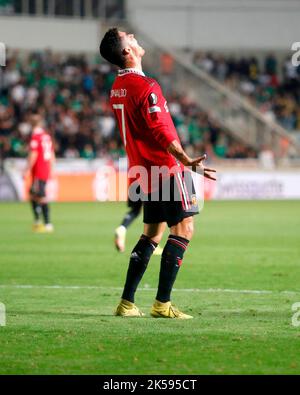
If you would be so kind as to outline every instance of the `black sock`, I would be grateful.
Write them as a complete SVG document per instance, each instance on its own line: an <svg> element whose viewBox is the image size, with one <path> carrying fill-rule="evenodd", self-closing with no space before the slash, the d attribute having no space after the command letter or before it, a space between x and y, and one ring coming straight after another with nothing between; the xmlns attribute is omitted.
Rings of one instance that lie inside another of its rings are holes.
<svg viewBox="0 0 300 395"><path fill-rule="evenodd" d="M170 301L172 289L177 276L177 274L181 265L184 253L189 243L187 239L177 236L170 235L162 253L160 273L158 290L156 298L159 301L163 303Z"/></svg>
<svg viewBox="0 0 300 395"><path fill-rule="evenodd" d="M49 205L46 203L42 204L41 203L42 212L44 220L45 225L50 223L50 212Z"/></svg>
<svg viewBox="0 0 300 395"><path fill-rule="evenodd" d="M140 210L133 209L129 211L124 218L122 223L121 226L123 226L127 229L130 225L138 216L140 212Z"/></svg>
<svg viewBox="0 0 300 395"><path fill-rule="evenodd" d="M37 201L31 200L31 204L34 217L35 221L39 221L40 216L41 212L41 208L39 204L39 203L35 202Z"/></svg>
<svg viewBox="0 0 300 395"><path fill-rule="evenodd" d="M134 248L131 254L127 276L122 298L131 302L134 303L134 296L137 288L146 270L149 261L154 251L157 246L157 244L146 236L142 235L136 246Z"/></svg>

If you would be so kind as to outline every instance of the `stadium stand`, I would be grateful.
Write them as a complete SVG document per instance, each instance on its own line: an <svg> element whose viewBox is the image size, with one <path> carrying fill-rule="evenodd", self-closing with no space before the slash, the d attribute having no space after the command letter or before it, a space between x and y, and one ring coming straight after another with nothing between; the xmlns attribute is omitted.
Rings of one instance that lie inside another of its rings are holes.
<svg viewBox="0 0 300 395"><path fill-rule="evenodd" d="M290 55L280 62L275 54L270 53L266 55L260 60L254 55L250 55L243 57L228 56L214 53L205 53L196 51L194 54L193 59L194 64L222 82L232 89L236 90L247 97L250 102L258 107L267 118L271 120L277 120L287 131L300 130L300 67L293 66Z"/></svg>
<svg viewBox="0 0 300 395"><path fill-rule="evenodd" d="M0 144L3 157L24 157L27 153L27 143L30 130L28 118L32 111L37 110L45 116L47 121L49 130L55 138L57 156L67 158L82 158L91 159L108 156L113 159L125 155L108 101L108 93L116 71L105 63L101 63L98 57L85 57L81 55L67 56L49 51L24 54L14 51L8 58L7 67L2 70L2 82L0 112ZM231 158L255 158L258 152L234 139L215 121L192 100L186 95L181 95L173 91L170 80L163 80L170 85L165 87L169 93L167 97L172 115L186 149L196 152L205 151L212 157Z"/></svg>
<svg viewBox="0 0 300 395"><path fill-rule="evenodd" d="M224 158L239 159L273 155L276 160L299 157L300 146L294 133L285 133L299 128L300 121L299 100L299 69L290 66L290 56L282 66L272 53L258 60L255 51L246 50L245 55L233 57L217 52L198 52L195 48L189 63L188 56L173 56L175 52L166 53L168 39L164 37L161 43L154 43L146 28L148 19L142 5L133 1L102 0L74 1L31 1L3 0L0 4L0 15L19 15L21 20L30 14L32 20L49 20L56 16L86 19L101 18L101 29L117 20L126 28L134 29L144 41L149 54L145 61L145 70L151 70L159 80L167 97L174 121L186 149L192 153L205 150L212 159ZM107 64L99 63L99 58L84 55L78 51L73 55L66 56L54 49L54 53L50 51L30 52L25 57L23 52L12 52L8 58L7 67L0 70L1 101L0 106L0 156L5 157L25 157L29 130L28 115L37 108L46 118L50 131L55 138L57 156L63 158L116 158L125 154L107 100L107 93L116 73ZM141 14L144 21L144 31L135 28L136 17ZM155 4L152 11L157 13L160 6ZM159 58L161 64L155 64ZM259 40L255 45L259 48ZM189 39L189 34L183 38Z"/></svg>

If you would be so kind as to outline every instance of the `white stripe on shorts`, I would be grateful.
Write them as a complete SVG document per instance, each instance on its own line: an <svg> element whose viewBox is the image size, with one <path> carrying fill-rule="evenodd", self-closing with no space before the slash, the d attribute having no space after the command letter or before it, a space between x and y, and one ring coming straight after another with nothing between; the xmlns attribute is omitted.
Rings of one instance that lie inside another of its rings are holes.
<svg viewBox="0 0 300 395"><path fill-rule="evenodd" d="M188 197L186 196L186 192L184 187L183 185L183 181L181 177L180 173L177 173L178 178L182 191L183 199L184 197L185 209L188 210L189 208L188 201Z"/></svg>

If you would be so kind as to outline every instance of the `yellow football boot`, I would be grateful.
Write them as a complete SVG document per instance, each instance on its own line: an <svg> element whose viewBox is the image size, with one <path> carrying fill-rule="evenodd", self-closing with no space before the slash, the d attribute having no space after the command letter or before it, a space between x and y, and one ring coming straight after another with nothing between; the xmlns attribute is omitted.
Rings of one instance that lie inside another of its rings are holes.
<svg viewBox="0 0 300 395"><path fill-rule="evenodd" d="M43 233L44 227L44 225L42 223L38 222L37 222L33 224L32 229L34 233Z"/></svg>
<svg viewBox="0 0 300 395"><path fill-rule="evenodd" d="M121 301L117 307L115 314L116 316L129 317L141 317L145 315L139 310L135 304L124 299L121 299Z"/></svg>
<svg viewBox="0 0 300 395"><path fill-rule="evenodd" d="M172 305L170 301L165 303L160 302L156 300L153 305L151 309L151 316L155 318L166 318L187 319L191 319L194 317L193 316L185 314L178 309Z"/></svg>
<svg viewBox="0 0 300 395"><path fill-rule="evenodd" d="M38 224L34 224L33 227L33 232L36 233L53 233L54 231L54 226L51 224L47 224L45 225L40 223Z"/></svg>

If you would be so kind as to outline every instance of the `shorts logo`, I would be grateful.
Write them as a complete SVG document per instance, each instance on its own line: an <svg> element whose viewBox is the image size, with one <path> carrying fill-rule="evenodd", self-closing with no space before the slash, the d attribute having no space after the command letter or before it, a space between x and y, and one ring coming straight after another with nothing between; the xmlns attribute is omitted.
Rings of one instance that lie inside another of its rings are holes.
<svg viewBox="0 0 300 395"><path fill-rule="evenodd" d="M157 104L158 102L158 98L156 94L155 93L151 93L148 98L149 104L152 106Z"/></svg>
<svg viewBox="0 0 300 395"><path fill-rule="evenodd" d="M197 200L196 195L191 195L191 202L193 206L197 206Z"/></svg>

